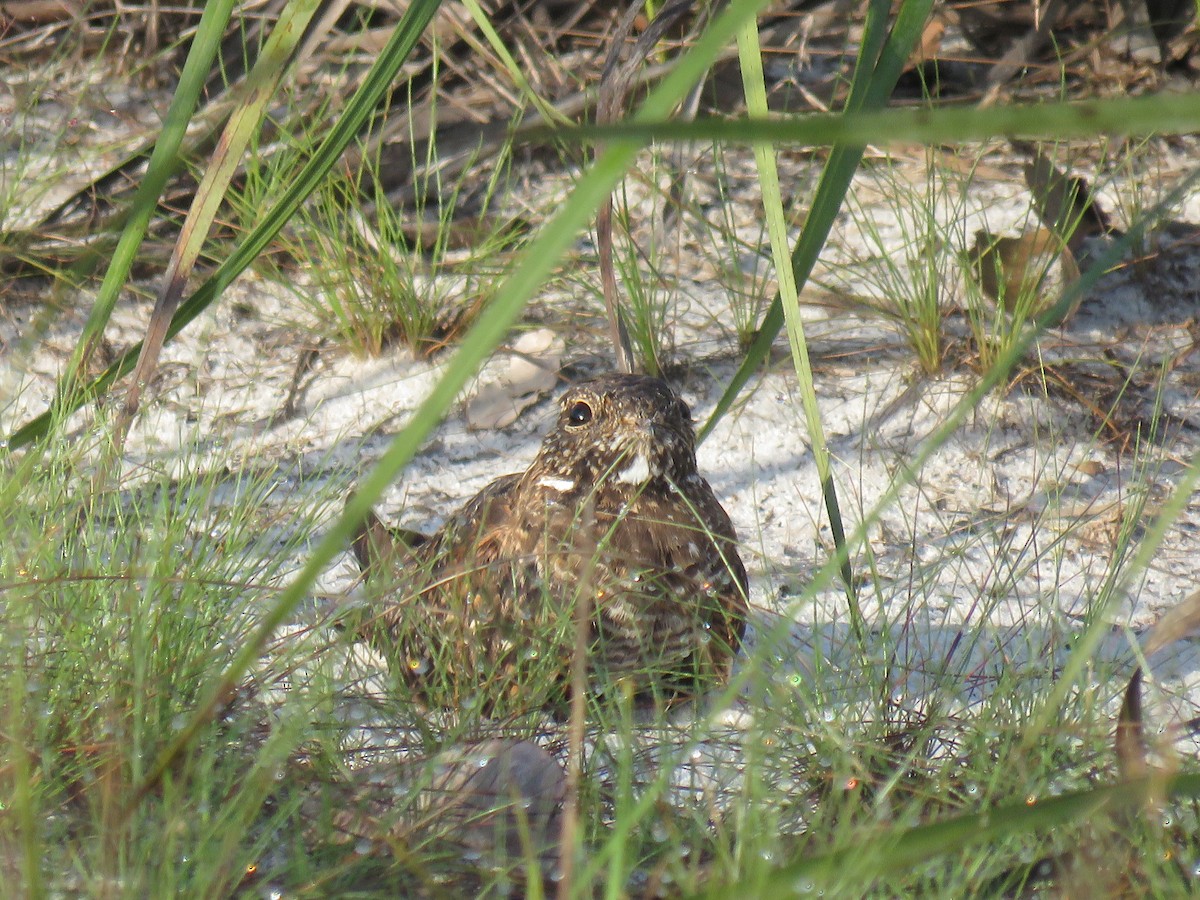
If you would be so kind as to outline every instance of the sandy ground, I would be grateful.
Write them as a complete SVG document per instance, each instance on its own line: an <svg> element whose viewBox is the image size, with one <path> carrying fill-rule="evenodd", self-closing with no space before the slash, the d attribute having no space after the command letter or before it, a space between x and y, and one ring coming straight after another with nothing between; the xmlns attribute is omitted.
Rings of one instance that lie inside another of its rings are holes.
<svg viewBox="0 0 1200 900"><path fill-rule="evenodd" d="M826 305L830 291L880 301L874 279L881 257L868 235L867 221L887 246L901 247L912 233L893 201L898 180L919 193L927 178L922 160L902 156L889 166L874 158L856 180L856 212L842 214L806 314L821 411L848 530L869 514L868 548L853 555L868 623L902 634L895 697L914 702L924 688L923 671L957 660L947 668L963 672L961 702L970 707L1003 667L1064 656L1112 570L1122 521L1133 515L1140 535L1187 468L1200 435L1200 355L1194 353L1200 259L1193 234L1171 238L1146 269L1108 274L1069 324L1042 337L1043 356L1101 369L1118 386L1128 375L1121 433L1103 429L1088 404L1106 405L1101 396L1047 396L1025 385L995 392L978 405L910 481L905 467L977 380L966 367L952 365L943 375L922 376L902 339L882 317ZM126 485L215 464L274 468L281 487L274 501L299 510L333 482L348 485L370 467L439 377L440 360L419 361L401 347L368 361L337 350L324 351L306 377L295 417L278 423L301 353L314 336L291 325L304 315L290 288L250 274L164 352L160 375L128 444ZM737 526L763 622L777 612L795 621L787 666L851 665L845 593L835 580L810 595L809 584L831 554L832 542L791 364L783 357L750 384L741 402L699 449L700 465ZM471 428L461 405L452 411L379 505L384 518L427 530L493 478L527 465L552 417L554 389L501 428ZM689 366L676 385L703 423L734 370L731 300L704 258L690 258L683 239L673 291L675 357ZM22 347L37 308L11 304L0 315L0 424L6 430L44 409L90 303L83 295L35 347ZM1147 568L1107 612L1113 635L1100 652L1129 657L1127 628L1142 629L1197 588L1200 500L1190 497ZM989 170L938 211L947 232L970 235L979 227L1010 234L1028 220L1029 198L1014 162L987 156ZM574 378L606 369L596 295L582 298L559 282L539 296L533 310L565 341L563 360ZM754 247L763 241L747 154L731 163L737 199L715 196L700 170L694 185L701 210L731 202L740 237ZM140 338L151 305L143 293L123 300L107 337L123 347ZM569 189L567 175L517 182L510 205L527 209ZM1185 651L1160 673L1200 705L1200 659ZM327 573L306 616L351 588L355 573L348 554ZM1189 169L1196 147L1167 145L1157 157L1165 184ZM784 182L811 184L818 162L799 155L783 155ZM482 370L472 392L502 379L513 357L504 349ZM1138 189L1114 179L1100 193L1112 209L1123 209ZM1161 402L1161 434L1152 441L1136 434ZM564 324L563 309L591 308L586 328ZM1200 223L1200 197L1191 196L1175 218ZM581 267L591 272L593 245L584 237L576 245ZM739 262L746 270L761 270L769 257L765 249ZM950 304L962 295L950 265L945 286ZM898 497L875 516L876 505L900 478ZM949 314L946 334L963 335L962 317Z"/></svg>

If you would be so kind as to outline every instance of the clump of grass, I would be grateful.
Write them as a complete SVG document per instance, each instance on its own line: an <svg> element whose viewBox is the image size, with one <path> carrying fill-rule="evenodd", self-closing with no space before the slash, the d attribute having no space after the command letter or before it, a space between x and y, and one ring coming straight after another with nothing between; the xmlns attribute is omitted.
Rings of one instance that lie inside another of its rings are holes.
<svg viewBox="0 0 1200 900"><path fill-rule="evenodd" d="M662 263L661 250L653 241L648 247L637 246L634 241L617 242L614 251L614 263L619 283L624 290L626 321L632 348L641 371L660 377L673 355L674 292L670 286L675 279L656 268ZM616 219L627 227L629 222L619 214Z"/></svg>
<svg viewBox="0 0 1200 900"><path fill-rule="evenodd" d="M511 224L492 218L490 207L507 171L506 154L499 154L486 182L468 202L463 178L446 186L435 173L423 181L410 208L399 207L387 193L378 149L371 155L371 144L365 141L358 145L362 162L356 171L338 170L321 184L278 243L283 254L271 263L272 277L289 282L307 316L297 324L361 356L377 356L393 345L407 346L419 355L429 355L452 343L473 321L489 300L493 283L518 235ZM303 139L295 151L272 154L262 168L252 164L246 185L234 199L240 217L252 224L252 213L283 188L291 170L304 157Z"/></svg>
<svg viewBox="0 0 1200 900"><path fill-rule="evenodd" d="M939 372L945 364L948 339L944 320L959 294L958 281L960 275L954 250L957 239L956 223L965 216L971 176L958 177L946 170L940 150L925 151L923 177L910 178L897 166L885 160L873 168L869 200L852 191L846 196L850 213L868 249L869 256L861 263L840 268L848 282L860 284L849 291L862 296L862 310L878 315L892 323L905 339L924 373ZM882 216L875 201L882 203Z"/></svg>
<svg viewBox="0 0 1200 900"><path fill-rule="evenodd" d="M378 208L379 217L369 224L358 210L358 195L353 184L327 182L313 199L306 250L310 254L307 269L312 278L312 289L298 293L305 307L317 318L318 329L331 339L361 355L378 356L387 346L399 343L418 349L436 336L438 319L446 302L445 282L426 275L422 254L406 247L399 216L388 204Z"/></svg>
<svg viewBox="0 0 1200 900"><path fill-rule="evenodd" d="M1 670L5 703L5 795L14 798L0 819L0 845L19 849L22 891L168 895L225 894L234 890L267 850L273 814L263 807L279 788L277 773L304 738L308 718L287 707L266 727L252 708L232 701L225 716L205 729L200 748L143 797L136 793L155 757L181 726L256 618L255 607L304 538L303 530L282 530L269 503L279 473L272 470L229 478L215 468L176 480L143 472L137 483L81 501L92 485L86 466L67 449L48 455L39 470L5 491L3 515L11 530L0 566L0 627L7 650Z"/></svg>
<svg viewBox="0 0 1200 900"><path fill-rule="evenodd" d="M653 147L644 152L637 170L630 173L615 198L614 260L624 316L636 362L641 371L660 376L680 360L685 340L732 340L740 350L749 346L769 301L770 275L768 266L754 264L762 259L765 229L758 216L757 233L747 233L746 223L737 219L744 206L738 196L738 175L729 171L727 147L713 143L705 148L676 149ZM727 292L718 309L706 308L710 272ZM596 278L579 278L588 294L597 295ZM689 296L687 281L701 282L700 296ZM703 270L696 271L695 255L703 257Z"/></svg>

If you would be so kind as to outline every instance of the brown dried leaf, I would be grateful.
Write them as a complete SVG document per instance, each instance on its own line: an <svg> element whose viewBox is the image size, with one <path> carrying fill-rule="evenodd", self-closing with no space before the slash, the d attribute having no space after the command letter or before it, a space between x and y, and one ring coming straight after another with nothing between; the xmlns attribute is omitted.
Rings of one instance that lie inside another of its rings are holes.
<svg viewBox="0 0 1200 900"><path fill-rule="evenodd" d="M1141 689L1143 675L1140 665L1131 677L1119 715L1115 738L1115 749L1121 774L1127 778L1144 777L1149 771L1148 753L1145 741ZM1143 645L1143 653L1148 658L1170 644L1200 631L1200 591L1197 591L1165 614L1151 630Z"/></svg>
<svg viewBox="0 0 1200 900"><path fill-rule="evenodd" d="M1114 741L1114 747L1120 773L1125 779L1134 779L1144 777L1148 769L1147 751L1144 740L1144 728L1141 695L1142 670L1139 666L1134 672L1127 687L1118 719Z"/></svg>
<svg viewBox="0 0 1200 900"><path fill-rule="evenodd" d="M1082 242L1089 237L1112 232L1110 220L1097 203L1086 180L1068 175L1057 167L1053 161L1039 150L1035 150L1033 159L1024 166L1025 179L1033 197L1036 208L1043 224L1062 239L1073 252L1077 252Z"/></svg>
<svg viewBox="0 0 1200 900"><path fill-rule="evenodd" d="M1200 631L1200 591L1197 591L1162 616L1152 629L1143 646L1143 651L1148 658L1168 645Z"/></svg>
<svg viewBox="0 0 1200 900"><path fill-rule="evenodd" d="M946 21L936 14L926 23L917 46L914 50L910 63L921 64L936 59L940 51L942 42L947 26Z"/></svg>
<svg viewBox="0 0 1200 900"><path fill-rule="evenodd" d="M1020 303L1029 303L1028 314L1037 315L1052 307L1080 275L1074 255L1061 237L1048 228L1024 232L1020 237L998 237L984 230L976 231L974 246L969 254L975 276L985 295L1012 314ZM1077 310L1081 297L1067 310L1060 321L1065 321Z"/></svg>

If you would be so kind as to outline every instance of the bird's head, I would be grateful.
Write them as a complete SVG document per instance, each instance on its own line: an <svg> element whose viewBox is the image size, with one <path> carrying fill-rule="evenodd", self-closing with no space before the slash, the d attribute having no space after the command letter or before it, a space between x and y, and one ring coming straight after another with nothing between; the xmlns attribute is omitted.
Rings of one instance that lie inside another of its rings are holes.
<svg viewBox="0 0 1200 900"><path fill-rule="evenodd" d="M573 386L560 398L558 420L545 439L529 474L539 487L562 495L590 490L599 483L625 485L638 490L659 479L678 484L696 472L695 437L688 405L662 380L647 376L610 374Z"/></svg>

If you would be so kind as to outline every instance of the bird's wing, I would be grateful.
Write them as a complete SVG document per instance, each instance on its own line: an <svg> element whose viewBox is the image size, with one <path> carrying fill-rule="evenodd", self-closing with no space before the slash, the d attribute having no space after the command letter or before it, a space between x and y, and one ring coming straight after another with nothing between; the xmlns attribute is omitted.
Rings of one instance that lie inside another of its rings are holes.
<svg viewBox="0 0 1200 900"><path fill-rule="evenodd" d="M487 563L495 558L497 538L509 518L510 496L519 479L518 475L509 475L492 482L448 519L440 531L432 536L415 530L387 527L372 510L357 527L352 538L352 547L360 569L368 579L388 577L395 582L408 582L431 569L442 571L471 559Z"/></svg>
<svg viewBox="0 0 1200 900"><path fill-rule="evenodd" d="M512 474L493 481L446 521L442 528L425 550L424 556L439 575L465 574L475 567L488 565L500 559L505 553L505 535L513 519L513 493L520 479L520 475Z"/></svg>
<svg viewBox="0 0 1200 900"><path fill-rule="evenodd" d="M539 598L537 564L514 540L515 497L519 476L510 475L493 482L447 520L441 531L414 551L414 565L387 588L387 596L372 626L363 634L381 650L408 685L427 700L452 707L479 697L486 715L496 704L518 700L530 678L527 668L553 669L554 658L542 653L526 654L531 632L538 632L539 622L530 622L530 610L522 606ZM554 690L556 681L546 678L546 690Z"/></svg>
<svg viewBox="0 0 1200 900"><path fill-rule="evenodd" d="M450 517L435 535L428 536L415 532L388 529L372 514L355 536L355 550L360 566L368 578L377 581L375 588L391 601L382 612L382 622L389 629L401 628L413 605L434 615L470 591L473 584L485 582L494 574L498 583L504 581L500 573L491 573L492 568L502 564L505 528L511 516L511 493L519 477L512 475L495 480Z"/></svg>
<svg viewBox="0 0 1200 900"><path fill-rule="evenodd" d="M352 547L360 569L367 577L385 572L395 574L412 565L417 559L417 550L431 540L427 534L407 529L389 529L372 510L357 527L352 538Z"/></svg>

